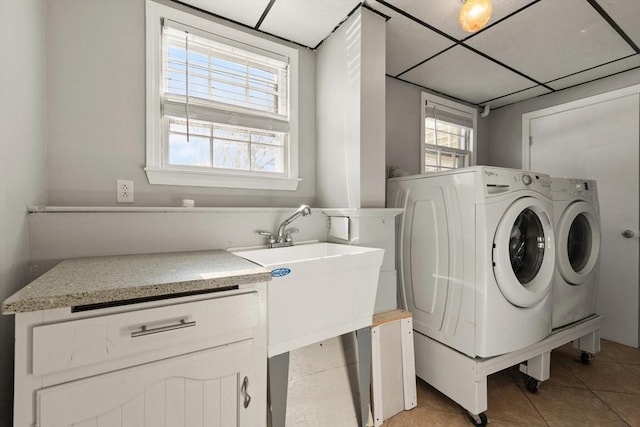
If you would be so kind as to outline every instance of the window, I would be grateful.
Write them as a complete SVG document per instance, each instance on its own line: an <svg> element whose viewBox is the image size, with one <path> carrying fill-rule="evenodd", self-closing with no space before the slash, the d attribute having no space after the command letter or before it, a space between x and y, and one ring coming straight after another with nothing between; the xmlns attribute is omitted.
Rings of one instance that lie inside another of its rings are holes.
<svg viewBox="0 0 640 427"><path fill-rule="evenodd" d="M147 174L151 184L160 184L284 190L295 190L299 181L297 162L297 50L149 0L147 6Z"/></svg>
<svg viewBox="0 0 640 427"><path fill-rule="evenodd" d="M423 112L422 112L423 140L421 158L421 169L424 173L435 172L469 166L474 164L473 153L474 139L477 116L477 111L473 108L438 97L423 92L422 97Z"/></svg>

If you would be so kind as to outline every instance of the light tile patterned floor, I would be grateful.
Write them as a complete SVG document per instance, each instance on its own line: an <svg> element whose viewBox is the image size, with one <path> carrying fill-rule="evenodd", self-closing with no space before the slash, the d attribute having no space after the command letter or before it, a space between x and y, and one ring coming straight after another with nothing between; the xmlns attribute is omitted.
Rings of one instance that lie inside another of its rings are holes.
<svg viewBox="0 0 640 427"><path fill-rule="evenodd" d="M542 383L538 392L534 394L527 391L524 375L515 366L488 377L488 408L486 412L490 427L511 426L640 426L640 350L601 339L601 352L594 356L589 365L581 364L579 351L571 347L571 343L552 351L550 379ZM413 410L400 413L384 422L383 427L472 426L465 411L458 405L421 380L418 380L418 406Z"/></svg>

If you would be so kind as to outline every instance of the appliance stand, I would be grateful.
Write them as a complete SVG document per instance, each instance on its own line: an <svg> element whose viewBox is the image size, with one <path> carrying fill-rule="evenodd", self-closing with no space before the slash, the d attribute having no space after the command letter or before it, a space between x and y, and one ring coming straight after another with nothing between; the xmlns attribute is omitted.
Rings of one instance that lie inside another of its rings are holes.
<svg viewBox="0 0 640 427"><path fill-rule="evenodd" d="M582 362L587 364L592 354L600 352L600 330L603 321L602 316L595 314L582 320L561 328L557 328L546 338L530 346L505 354L489 358L472 358L453 349L414 330L416 375L456 402L469 412L474 425L486 425L486 417L483 412L487 410L487 379L489 375L520 363L520 371L529 376L528 390L536 392L541 382L549 379L550 361L551 350L573 341L573 346L583 352Z"/></svg>

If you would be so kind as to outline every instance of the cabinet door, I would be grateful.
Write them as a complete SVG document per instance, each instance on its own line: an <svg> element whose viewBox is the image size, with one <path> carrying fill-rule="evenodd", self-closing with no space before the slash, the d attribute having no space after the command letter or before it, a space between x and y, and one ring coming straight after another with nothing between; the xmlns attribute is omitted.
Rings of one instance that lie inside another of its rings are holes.
<svg viewBox="0 0 640 427"><path fill-rule="evenodd" d="M250 404L245 408L247 393L252 394L250 378L245 381L245 372L251 372L252 339L241 342L171 358L42 389L36 392L37 426L44 427L207 427L253 426L258 425ZM261 393L255 389L256 398Z"/></svg>

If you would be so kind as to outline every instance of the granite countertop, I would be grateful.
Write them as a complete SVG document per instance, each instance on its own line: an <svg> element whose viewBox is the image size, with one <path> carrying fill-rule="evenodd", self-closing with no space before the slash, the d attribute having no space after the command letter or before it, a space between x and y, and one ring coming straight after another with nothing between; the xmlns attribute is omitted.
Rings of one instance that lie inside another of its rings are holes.
<svg viewBox="0 0 640 427"><path fill-rule="evenodd" d="M272 279L269 271L245 259L223 250L205 251L95 257L70 259L63 261L4 301L2 305L2 314L8 314L82 305L106 303L135 299L210 290L218 288L267 281Z"/></svg>

